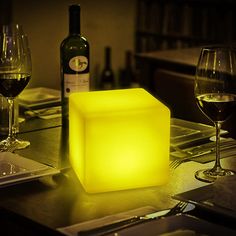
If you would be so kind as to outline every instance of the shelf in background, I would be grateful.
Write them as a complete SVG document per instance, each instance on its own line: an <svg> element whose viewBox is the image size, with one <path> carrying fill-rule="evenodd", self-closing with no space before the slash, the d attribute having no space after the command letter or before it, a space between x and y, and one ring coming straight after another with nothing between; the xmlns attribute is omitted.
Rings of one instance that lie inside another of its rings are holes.
<svg viewBox="0 0 236 236"><path fill-rule="evenodd" d="M137 0L136 41L136 53L158 50L181 48L197 46L208 43L228 43L233 42L236 38L236 31L232 24L236 19L234 12L236 9L236 2L232 0L221 1L205 0L170 0L166 1L162 0Z"/></svg>

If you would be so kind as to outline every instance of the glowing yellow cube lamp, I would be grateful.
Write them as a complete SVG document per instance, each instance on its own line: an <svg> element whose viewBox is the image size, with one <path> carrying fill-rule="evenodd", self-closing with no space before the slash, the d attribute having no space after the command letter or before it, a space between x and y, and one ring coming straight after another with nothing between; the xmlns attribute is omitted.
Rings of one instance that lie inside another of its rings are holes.
<svg viewBox="0 0 236 236"><path fill-rule="evenodd" d="M161 185L168 181L169 173L169 154L170 132L170 112L168 108L146 91L143 89L138 88L136 89L128 89L74 93L69 98L69 135L70 161L73 168L84 188L87 193L94 193L136 188Z"/></svg>

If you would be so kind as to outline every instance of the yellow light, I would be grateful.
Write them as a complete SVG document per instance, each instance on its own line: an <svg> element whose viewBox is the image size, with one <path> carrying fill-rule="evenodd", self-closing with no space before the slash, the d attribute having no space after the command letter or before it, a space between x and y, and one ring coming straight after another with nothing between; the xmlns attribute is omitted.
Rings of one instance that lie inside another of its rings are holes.
<svg viewBox="0 0 236 236"><path fill-rule="evenodd" d="M93 193L111 191L160 185L164 184L168 181L169 173L169 153L170 131L170 112L168 108L142 88L137 89L131 89L74 93L69 97L69 123L70 161L73 168L84 188L86 192Z"/></svg>

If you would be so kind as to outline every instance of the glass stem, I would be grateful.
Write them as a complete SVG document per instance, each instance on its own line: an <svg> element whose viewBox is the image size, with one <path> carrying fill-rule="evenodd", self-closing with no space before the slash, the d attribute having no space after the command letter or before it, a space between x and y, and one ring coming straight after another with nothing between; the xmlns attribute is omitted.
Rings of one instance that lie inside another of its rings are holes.
<svg viewBox="0 0 236 236"><path fill-rule="evenodd" d="M221 122L215 122L216 132L216 157L215 164L213 168L216 172L220 172L222 169L220 162L220 136L221 126Z"/></svg>
<svg viewBox="0 0 236 236"><path fill-rule="evenodd" d="M13 111L14 99L10 98L7 99L9 106L9 128L8 139L12 140L14 136L13 135Z"/></svg>

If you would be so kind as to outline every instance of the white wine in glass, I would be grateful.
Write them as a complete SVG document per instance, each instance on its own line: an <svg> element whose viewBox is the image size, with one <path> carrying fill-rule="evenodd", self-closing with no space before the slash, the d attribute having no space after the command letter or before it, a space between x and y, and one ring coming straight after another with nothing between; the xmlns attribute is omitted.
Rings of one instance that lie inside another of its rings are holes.
<svg viewBox="0 0 236 236"><path fill-rule="evenodd" d="M30 145L30 141L18 140L13 131L13 108L14 100L23 90L27 85L30 80L32 71L30 50L29 49L27 37L23 32L22 26L15 24L1 26L0 35L0 93L7 99L9 107L9 130L8 137L4 140L0 142L0 150L3 151L8 150L10 146L11 148L13 145L15 149L21 149L26 147Z"/></svg>
<svg viewBox="0 0 236 236"><path fill-rule="evenodd" d="M196 178L202 181L211 183L220 177L234 175L234 171L222 168L220 161L220 132L222 124L227 120L236 108L236 48L231 46L217 45L215 46L202 47L196 71L194 92L197 103L200 109L214 124L216 128L216 157L214 166L210 169L200 170L195 173Z"/></svg>

